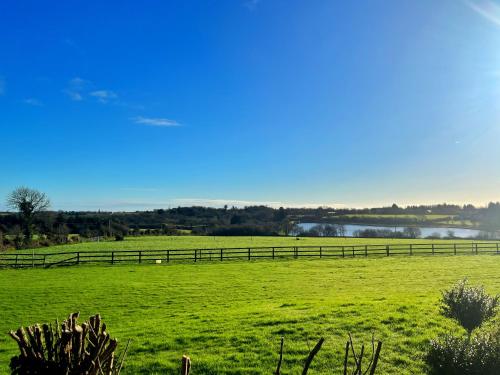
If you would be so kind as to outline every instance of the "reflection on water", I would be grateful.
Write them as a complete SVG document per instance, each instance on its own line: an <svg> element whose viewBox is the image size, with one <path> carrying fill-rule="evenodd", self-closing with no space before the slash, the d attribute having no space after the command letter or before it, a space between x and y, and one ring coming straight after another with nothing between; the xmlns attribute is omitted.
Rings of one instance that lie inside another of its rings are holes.
<svg viewBox="0 0 500 375"><path fill-rule="evenodd" d="M481 232L479 230L463 228L441 227L420 227L421 233L421 237L426 238L424 237L432 236L438 234L442 237L447 237L449 234L449 232L453 232L454 237L463 238L469 238L478 236ZM345 236L349 237L353 237L355 232L357 231L369 229L382 230L399 231L403 231L405 227L374 226L357 224L348 224L344 225L345 231ZM303 230L308 230L319 223L300 223L299 225Z"/></svg>

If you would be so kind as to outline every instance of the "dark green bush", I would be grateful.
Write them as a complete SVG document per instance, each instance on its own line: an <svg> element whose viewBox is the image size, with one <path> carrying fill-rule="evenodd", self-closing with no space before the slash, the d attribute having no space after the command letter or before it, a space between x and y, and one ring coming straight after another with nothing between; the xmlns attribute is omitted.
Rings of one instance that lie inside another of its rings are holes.
<svg viewBox="0 0 500 375"><path fill-rule="evenodd" d="M467 330L469 336L473 330L481 326L487 320L494 316L499 303L499 296L491 296L487 294L482 286L478 287L474 287L468 286L468 281L465 279L459 282L449 290L442 292L442 312L444 316L454 319L463 327Z"/></svg>
<svg viewBox="0 0 500 375"><path fill-rule="evenodd" d="M233 225L231 226L224 226L218 227L214 229L210 232L210 235L217 236L275 236L279 234L271 227L255 225Z"/></svg>
<svg viewBox="0 0 500 375"><path fill-rule="evenodd" d="M38 242L38 246L43 247L48 247L54 244L48 239L43 239L39 241Z"/></svg>
<svg viewBox="0 0 500 375"><path fill-rule="evenodd" d="M431 375L496 375L500 374L500 329L497 328L491 332L480 334L470 339L467 337L456 337L448 335L436 340L432 340L430 349L427 355L426 359Z"/></svg>

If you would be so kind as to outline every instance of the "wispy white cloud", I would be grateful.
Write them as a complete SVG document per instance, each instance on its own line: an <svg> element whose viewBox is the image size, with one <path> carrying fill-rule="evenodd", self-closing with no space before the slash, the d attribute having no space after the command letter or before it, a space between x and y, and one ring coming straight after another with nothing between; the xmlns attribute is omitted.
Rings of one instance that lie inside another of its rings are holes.
<svg viewBox="0 0 500 375"><path fill-rule="evenodd" d="M244 6L251 10L254 10L261 1L262 0L247 0L243 3L244 5Z"/></svg>
<svg viewBox="0 0 500 375"><path fill-rule="evenodd" d="M77 47L77 45L75 41L73 39L69 38L64 38L63 41L64 44L71 47Z"/></svg>
<svg viewBox="0 0 500 375"><path fill-rule="evenodd" d="M98 90L96 91L90 92L90 96L94 97L101 103L105 104L109 102L109 101L118 98L117 94L110 90Z"/></svg>
<svg viewBox="0 0 500 375"><path fill-rule="evenodd" d="M174 120L165 118L154 118L139 116L134 118L133 117L133 121L138 124L150 126L163 127L174 127L181 126L181 124Z"/></svg>
<svg viewBox="0 0 500 375"><path fill-rule="evenodd" d="M490 0L465 0L465 2L471 9L484 18L498 26L500 26L500 4L494 1Z"/></svg>
<svg viewBox="0 0 500 375"><path fill-rule="evenodd" d="M23 100L24 103L29 105L34 106L40 107L43 106L43 103L39 100L35 98L28 98Z"/></svg>
<svg viewBox="0 0 500 375"><path fill-rule="evenodd" d="M90 85L90 81L86 80L83 79L79 77L75 77L68 82L68 87L62 91L72 99L70 100L77 101L82 101L84 97L84 92L88 87Z"/></svg>
<svg viewBox="0 0 500 375"><path fill-rule="evenodd" d="M6 90L6 83L4 78L2 77L0 77L0 95L4 95Z"/></svg>
<svg viewBox="0 0 500 375"><path fill-rule="evenodd" d="M63 92L76 102L82 101L87 97L91 97L95 99L100 103L105 104L119 97L114 91L108 90L92 90L95 85L90 81L79 77L75 77L68 82L68 86Z"/></svg>
<svg viewBox="0 0 500 375"><path fill-rule="evenodd" d="M78 55L83 56L85 55L85 51L84 50L74 39L68 38L64 38L62 41L63 45L67 47L71 50L77 53Z"/></svg>
<svg viewBox="0 0 500 375"><path fill-rule="evenodd" d="M75 91L71 91L67 90L64 92L72 99L70 100L77 101L82 101L83 99L83 97L81 93Z"/></svg>
<svg viewBox="0 0 500 375"><path fill-rule="evenodd" d="M76 101L83 101L87 97L91 97L95 99L100 103L105 104L112 101L117 102L118 95L114 91L101 89L95 90L95 85L90 81L79 77L75 77L68 82L67 88L62 91L69 96L71 100Z"/></svg>

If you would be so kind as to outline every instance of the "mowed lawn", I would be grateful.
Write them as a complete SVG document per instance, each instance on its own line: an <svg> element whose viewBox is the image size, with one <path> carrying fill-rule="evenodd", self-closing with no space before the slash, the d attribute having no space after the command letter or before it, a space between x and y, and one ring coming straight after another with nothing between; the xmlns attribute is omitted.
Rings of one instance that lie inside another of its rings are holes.
<svg viewBox="0 0 500 375"><path fill-rule="evenodd" d="M86 242L67 245L62 245L40 248L34 250L38 253L47 253L67 251L141 250L184 249L197 249L238 247L293 246L343 245L388 244L411 243L471 243L471 240L441 240L419 239L353 238L331 237L303 237L299 238L293 237L237 236L232 237L216 236L140 236L136 237L126 237L124 241L114 241ZM25 252L31 254L31 250Z"/></svg>
<svg viewBox="0 0 500 375"><path fill-rule="evenodd" d="M368 343L372 333L384 342L378 374L424 374L422 357L429 339L441 333L459 330L455 324L438 315L439 292L463 277L469 277L472 283L483 283L490 293L500 293L500 256L479 255L475 256L406 257L264 261L243 261L194 264L101 266L87 266L46 269L0 270L0 373L8 373L9 358L17 352L14 342L7 335L9 329L36 322L48 322L79 310L84 318L99 311L112 334L124 345L127 339L132 339L124 374L178 374L182 354L190 355L193 362L192 374L271 374L277 363L280 337L285 336L283 374L298 374L308 352L320 336L326 337L325 345L313 363L310 374L339 374L347 332L352 332L358 343Z"/></svg>

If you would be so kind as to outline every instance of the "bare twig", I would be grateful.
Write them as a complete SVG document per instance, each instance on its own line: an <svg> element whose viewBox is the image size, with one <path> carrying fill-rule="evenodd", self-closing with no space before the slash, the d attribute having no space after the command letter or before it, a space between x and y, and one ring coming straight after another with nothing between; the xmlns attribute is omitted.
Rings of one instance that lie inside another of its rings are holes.
<svg viewBox="0 0 500 375"><path fill-rule="evenodd" d="M189 375L191 366L191 361L189 357L185 355L183 355L182 360L182 367L181 374L184 375Z"/></svg>
<svg viewBox="0 0 500 375"><path fill-rule="evenodd" d="M372 334L371 347L372 345L372 353L371 358L366 370L363 374L364 375L368 374L372 366L374 360L375 352L375 343L374 334Z"/></svg>
<svg viewBox="0 0 500 375"><path fill-rule="evenodd" d="M382 344L382 343L380 340L377 345L377 348L375 354L373 363L370 371L370 375L374 375L378 362L381 350Z"/></svg>
<svg viewBox="0 0 500 375"><path fill-rule="evenodd" d="M360 352L359 359L356 370L355 375L362 375L362 358L363 360L365 346L363 344Z"/></svg>
<svg viewBox="0 0 500 375"><path fill-rule="evenodd" d="M278 363L277 368L275 374L276 375L280 375L281 366L283 357L284 338L284 337L281 338L280 350L280 354Z"/></svg>
<svg viewBox="0 0 500 375"><path fill-rule="evenodd" d="M306 375L312 361L321 348L322 345L324 341L324 338L320 338L320 339L313 349L309 354L307 359L306 360L305 365L303 370L302 375Z"/></svg>
<svg viewBox="0 0 500 375"><path fill-rule="evenodd" d="M351 342L347 341L345 349L344 366L344 370L343 374L346 375L347 375L348 359L349 353L350 343Z"/></svg>

